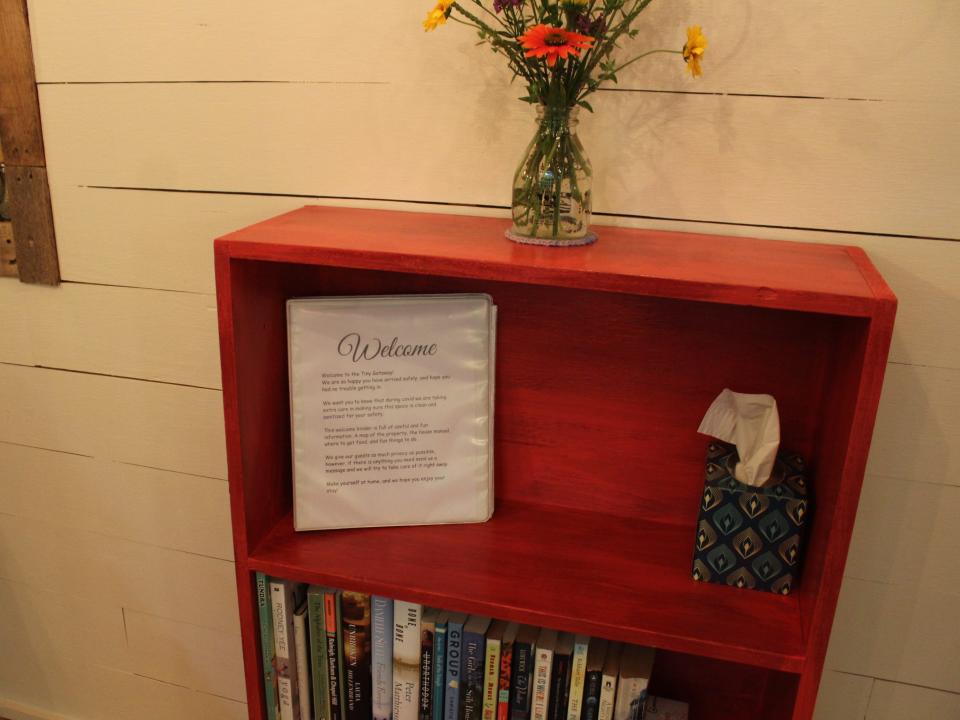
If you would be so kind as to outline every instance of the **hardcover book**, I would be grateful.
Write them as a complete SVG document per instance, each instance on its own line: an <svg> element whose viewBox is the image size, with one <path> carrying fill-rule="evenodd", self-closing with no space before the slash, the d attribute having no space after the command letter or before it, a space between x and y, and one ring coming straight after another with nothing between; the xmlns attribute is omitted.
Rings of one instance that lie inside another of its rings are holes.
<svg viewBox="0 0 960 720"><path fill-rule="evenodd" d="M518 623L509 623L506 628L501 643L501 652L497 712L497 720L510 720L510 694L512 679L513 650L519 627Z"/></svg>
<svg viewBox="0 0 960 720"><path fill-rule="evenodd" d="M654 649L633 645L624 645L621 655L618 687L614 715L614 720L640 720L643 716L643 711L647 695L647 689L652 671L654 659Z"/></svg>
<svg viewBox="0 0 960 720"><path fill-rule="evenodd" d="M279 580L272 580L270 585L274 635L274 642L278 682L280 715L281 720L309 720L302 718L300 713L299 686L294 631L294 615L296 607L302 602L303 594L302 587L289 581Z"/></svg>
<svg viewBox="0 0 960 720"><path fill-rule="evenodd" d="M542 629L536 644L533 678L533 685L531 709L531 720L546 720L549 706L553 656L558 638L557 631L549 629Z"/></svg>
<svg viewBox="0 0 960 720"><path fill-rule="evenodd" d="M433 683L432 702L432 720L444 720L444 695L446 676L446 654L448 630L448 620L450 613L446 611L440 611L436 621L434 643Z"/></svg>
<svg viewBox="0 0 960 720"><path fill-rule="evenodd" d="M345 705L343 687L343 665L340 638L341 614L340 608L341 593L337 590L325 590L324 595L324 613L326 633L325 641L329 686L329 698L332 720L346 720Z"/></svg>
<svg viewBox="0 0 960 720"><path fill-rule="evenodd" d="M463 654L463 629L468 616L458 613L448 616L445 662L444 720L459 720L461 684L461 666Z"/></svg>
<svg viewBox="0 0 960 720"><path fill-rule="evenodd" d="M289 375L294 494L293 513L296 530L403 525L484 522L493 514L493 403L496 308L487 294L455 294L366 297L330 297L291 299L287 302Z"/></svg>
<svg viewBox="0 0 960 720"><path fill-rule="evenodd" d="M343 660L343 683L346 702L346 720L370 720L372 713L371 650L371 609L370 596L363 593L343 590L340 595L341 631L341 644Z"/></svg>
<svg viewBox="0 0 960 720"><path fill-rule="evenodd" d="M311 692L312 681L309 670L308 640L307 619L308 609L306 599L294 612L294 642L297 664L297 674L299 694L300 716L306 720L310 720L313 716Z"/></svg>
<svg viewBox="0 0 960 720"><path fill-rule="evenodd" d="M505 620L494 620L487 631L484 667L484 682L482 720L496 720L498 703L501 648L503 636L508 624Z"/></svg>
<svg viewBox="0 0 960 720"><path fill-rule="evenodd" d="M615 702L619 673L619 663L623 645L617 641L609 644L603 667L600 698L598 710L598 720L613 720Z"/></svg>
<svg viewBox="0 0 960 720"><path fill-rule="evenodd" d="M551 690L548 716L548 720L566 720L569 701L569 694L572 658L574 647L574 635L564 632L559 634L553 659Z"/></svg>
<svg viewBox="0 0 960 720"><path fill-rule="evenodd" d="M326 633L324 599L327 588L311 585L308 590L307 600L308 604L309 648L312 688L313 720L331 720L329 692L329 678L325 644L326 640Z"/></svg>
<svg viewBox="0 0 960 720"><path fill-rule="evenodd" d="M435 608L428 608L423 611L420 630L420 656L419 660L420 672L419 697L419 720L432 720L433 711L434 669L436 634L437 623L440 613Z"/></svg>
<svg viewBox="0 0 960 720"><path fill-rule="evenodd" d="M391 720L393 713L393 696L394 604L392 599L379 596L371 596L372 614L372 704L373 720Z"/></svg>
<svg viewBox="0 0 960 720"><path fill-rule="evenodd" d="M481 720L483 704L485 648L485 638L491 622L491 618L472 615L464 626L463 635L463 648L461 677L460 720Z"/></svg>
<svg viewBox="0 0 960 720"><path fill-rule="evenodd" d="M574 647L571 665L571 671L569 695L567 714L567 720L580 720L581 716L587 658L590 641L590 637L583 635L576 635L574 641Z"/></svg>
<svg viewBox="0 0 960 720"><path fill-rule="evenodd" d="M529 720L531 707L531 688L534 657L534 648L539 633L539 629L524 624L519 628L513 647L513 659L510 698L510 720Z"/></svg>
<svg viewBox="0 0 960 720"><path fill-rule="evenodd" d="M267 720L277 720L279 716L279 702L275 660L272 611L269 585L270 581L264 573L256 572L256 578L257 600L258 604L261 648L261 659L264 684Z"/></svg>
<svg viewBox="0 0 960 720"><path fill-rule="evenodd" d="M581 720L599 720L599 706L603 683L603 671L608 645L606 640L592 637L587 657L581 715Z"/></svg>
<svg viewBox="0 0 960 720"><path fill-rule="evenodd" d="M393 663L393 712L394 720L418 720L419 710L420 634L422 608L420 604L394 600Z"/></svg>

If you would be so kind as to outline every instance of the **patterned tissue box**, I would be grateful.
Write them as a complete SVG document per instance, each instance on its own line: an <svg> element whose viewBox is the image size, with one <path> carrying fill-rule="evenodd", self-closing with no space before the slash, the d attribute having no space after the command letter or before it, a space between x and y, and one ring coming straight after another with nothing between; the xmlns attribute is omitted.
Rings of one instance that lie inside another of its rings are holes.
<svg viewBox="0 0 960 720"><path fill-rule="evenodd" d="M737 587L768 591L784 595L789 594L797 581L804 538L811 510L810 488L803 459L796 454L778 453L770 481L763 487L752 487L735 480L733 470L739 460L735 445L713 440L708 447L706 462L706 478L700 508L693 563L693 578L698 581L719 583Z"/></svg>

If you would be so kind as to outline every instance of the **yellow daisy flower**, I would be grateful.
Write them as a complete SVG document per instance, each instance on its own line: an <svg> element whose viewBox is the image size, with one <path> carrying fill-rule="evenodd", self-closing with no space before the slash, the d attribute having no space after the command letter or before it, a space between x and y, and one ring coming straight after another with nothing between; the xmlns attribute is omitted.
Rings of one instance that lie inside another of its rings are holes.
<svg viewBox="0 0 960 720"><path fill-rule="evenodd" d="M454 4L455 0L439 0L433 9L429 11L427 17L423 22L424 31L431 31L435 29L446 22L450 6Z"/></svg>
<svg viewBox="0 0 960 720"><path fill-rule="evenodd" d="M701 60L708 44L707 40L702 33L701 26L691 26L687 28L687 41L682 50L683 58L691 75L695 77L702 75Z"/></svg>

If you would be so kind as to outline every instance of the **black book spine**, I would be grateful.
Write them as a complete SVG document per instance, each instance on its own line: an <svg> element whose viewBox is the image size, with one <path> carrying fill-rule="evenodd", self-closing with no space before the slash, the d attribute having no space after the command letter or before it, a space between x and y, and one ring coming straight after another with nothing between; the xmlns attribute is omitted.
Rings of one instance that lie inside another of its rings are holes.
<svg viewBox="0 0 960 720"><path fill-rule="evenodd" d="M599 703L602 685L602 671L591 671L586 673L584 685L584 692L581 715L581 720L598 720L599 707Z"/></svg>
<svg viewBox="0 0 960 720"><path fill-rule="evenodd" d="M370 599L369 595L344 591L341 595L341 607L342 639L344 674L343 680L346 697L346 720L370 720L372 716L372 700Z"/></svg>
<svg viewBox="0 0 960 720"><path fill-rule="evenodd" d="M420 682L419 720L432 720L433 710L433 686L434 638L435 634L433 630L426 628L421 628Z"/></svg>
<svg viewBox="0 0 960 720"><path fill-rule="evenodd" d="M564 654L555 654L553 660L551 679L550 697L547 716L548 720L566 720L568 703L571 656Z"/></svg>
<svg viewBox="0 0 960 720"><path fill-rule="evenodd" d="M529 720L531 704L531 683L533 659L533 645L525 642L515 642L513 653L513 662L510 698L511 707L510 720Z"/></svg>

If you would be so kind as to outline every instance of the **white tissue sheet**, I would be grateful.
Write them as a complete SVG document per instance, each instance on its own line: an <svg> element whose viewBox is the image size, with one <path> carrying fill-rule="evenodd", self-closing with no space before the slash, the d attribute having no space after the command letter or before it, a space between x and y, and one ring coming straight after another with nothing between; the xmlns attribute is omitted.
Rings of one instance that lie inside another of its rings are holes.
<svg viewBox="0 0 960 720"><path fill-rule="evenodd" d="M698 432L735 445L740 459L733 474L737 480L749 486L760 487L767 483L772 472L780 442L780 422L775 398L767 394L743 394L724 389L711 404L698 428Z"/></svg>

